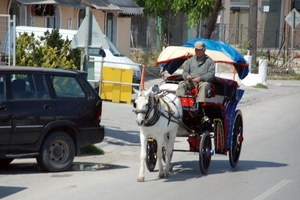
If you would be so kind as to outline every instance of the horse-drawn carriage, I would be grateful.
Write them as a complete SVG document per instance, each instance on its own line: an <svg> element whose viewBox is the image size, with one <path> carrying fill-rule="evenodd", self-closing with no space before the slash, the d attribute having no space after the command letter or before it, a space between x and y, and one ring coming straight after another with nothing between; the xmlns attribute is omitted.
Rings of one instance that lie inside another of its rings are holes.
<svg viewBox="0 0 300 200"><path fill-rule="evenodd" d="M159 177L167 176L173 151L173 145L176 137L186 137L190 148L186 151L199 152L199 163L200 169L203 174L207 174L210 164L212 155L217 154L229 155L229 161L232 168L237 165L241 151L243 139L243 122L242 113L237 106L243 95L244 91L240 89L238 83L234 80L227 79L216 76L213 81L209 92L203 105L206 115L204 119L203 112L199 112L198 103L196 102L197 92L197 88L186 91L185 95L176 97L175 93L179 82L183 80L181 75L167 77L159 87L155 86L145 91L139 91L136 103L138 104L135 111L138 116L137 121L141 128L141 167L138 181L144 181L144 174L143 162L146 161L146 165L149 171L154 171L157 159L159 163ZM244 65L233 60L232 64L235 68L238 75L242 80L248 73L247 62L240 56L238 62L243 61ZM163 63L169 65L181 65L186 58L186 57L178 56L173 59L168 58L158 64ZM165 158L166 166L163 173L162 170L161 158ZM211 48L209 42L216 42L209 40L204 40L207 47Z"/></svg>

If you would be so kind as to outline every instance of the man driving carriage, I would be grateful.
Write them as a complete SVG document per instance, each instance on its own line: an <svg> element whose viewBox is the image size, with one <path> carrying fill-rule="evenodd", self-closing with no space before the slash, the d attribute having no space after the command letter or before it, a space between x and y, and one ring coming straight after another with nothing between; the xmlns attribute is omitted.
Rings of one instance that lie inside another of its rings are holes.
<svg viewBox="0 0 300 200"><path fill-rule="evenodd" d="M195 51L195 55L187 60L184 64L184 69L182 75L184 80L179 83L176 93L177 96L181 96L186 95L186 92L196 87L198 88L197 101L199 105L199 110L202 110L204 117L205 113L201 103L205 103L204 102L208 92L211 87L211 83L213 80L215 73L215 64L213 60L205 54L205 42L199 41L194 44Z"/></svg>

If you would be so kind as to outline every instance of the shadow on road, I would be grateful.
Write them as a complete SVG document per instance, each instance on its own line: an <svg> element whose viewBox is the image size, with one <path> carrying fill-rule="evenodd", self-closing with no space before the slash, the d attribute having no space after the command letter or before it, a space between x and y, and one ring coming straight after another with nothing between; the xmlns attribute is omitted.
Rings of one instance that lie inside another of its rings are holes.
<svg viewBox="0 0 300 200"><path fill-rule="evenodd" d="M56 177L69 176L64 172L77 171L95 171L102 170L121 169L128 168L128 166L110 164L93 162L73 162L73 163L69 169L63 172L48 172L53 174L51 175ZM13 174L33 174L48 173L44 171L36 164L38 163L31 162L29 163L12 163L4 168L5 169L0 169L0 174L6 174L4 175Z"/></svg>
<svg viewBox="0 0 300 200"><path fill-rule="evenodd" d="M139 131L129 130L121 130L106 128L105 131L105 137L108 137L113 138L108 141L108 143L116 145L121 145L119 146L127 145L133 143L140 143Z"/></svg>
<svg viewBox="0 0 300 200"><path fill-rule="evenodd" d="M82 162L74 162L69 170L74 171L90 171L103 170L120 169L128 168L128 166L117 165L102 163L83 162Z"/></svg>
<svg viewBox="0 0 300 200"><path fill-rule="evenodd" d="M20 187L6 186L5 186L0 186L0 199L4 198L19 192L28 188L24 187Z"/></svg>
<svg viewBox="0 0 300 200"><path fill-rule="evenodd" d="M173 165L173 171L170 175L165 181L167 182L184 181L191 179L200 178L204 176L208 176L212 174L233 173L254 170L261 168L272 168L285 167L289 165L286 165L288 164L265 161L249 161L241 160L235 168L232 168L229 163L229 161L223 160L212 160L209 169L208 173L205 175L201 173L199 166L199 161L190 161L174 162Z"/></svg>

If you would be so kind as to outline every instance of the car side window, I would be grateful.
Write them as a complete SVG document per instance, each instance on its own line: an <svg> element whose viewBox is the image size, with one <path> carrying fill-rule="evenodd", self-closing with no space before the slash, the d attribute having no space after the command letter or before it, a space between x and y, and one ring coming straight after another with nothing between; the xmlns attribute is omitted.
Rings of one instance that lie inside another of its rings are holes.
<svg viewBox="0 0 300 200"><path fill-rule="evenodd" d="M35 89L32 80L32 75L30 74L22 74L14 73L16 74L11 74L11 83L12 99L30 99L35 98Z"/></svg>
<svg viewBox="0 0 300 200"><path fill-rule="evenodd" d="M85 98L86 96L83 90L78 81L75 77L67 76L52 76L50 77L52 82L56 97L59 98Z"/></svg>
<svg viewBox="0 0 300 200"><path fill-rule="evenodd" d="M0 100L2 100L6 99L6 86L4 76L3 74L0 74Z"/></svg>
<svg viewBox="0 0 300 200"><path fill-rule="evenodd" d="M50 97L46 81L44 76L43 75L35 74L34 77L34 83L36 88L37 94L37 98L40 99L49 99Z"/></svg>

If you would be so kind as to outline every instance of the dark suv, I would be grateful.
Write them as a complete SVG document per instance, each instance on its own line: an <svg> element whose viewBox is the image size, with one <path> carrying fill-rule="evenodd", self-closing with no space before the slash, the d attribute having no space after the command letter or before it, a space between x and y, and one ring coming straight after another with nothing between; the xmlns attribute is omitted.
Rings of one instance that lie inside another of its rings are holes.
<svg viewBox="0 0 300 200"><path fill-rule="evenodd" d="M80 148L91 144L103 142L105 132L104 127L100 125L102 110L102 102L100 97L86 79L86 73L78 71L71 71L56 69L25 67L0 67L0 167L6 166L16 158L36 158L40 167L46 171L58 172L68 169L71 165L75 156L80 154Z"/></svg>

